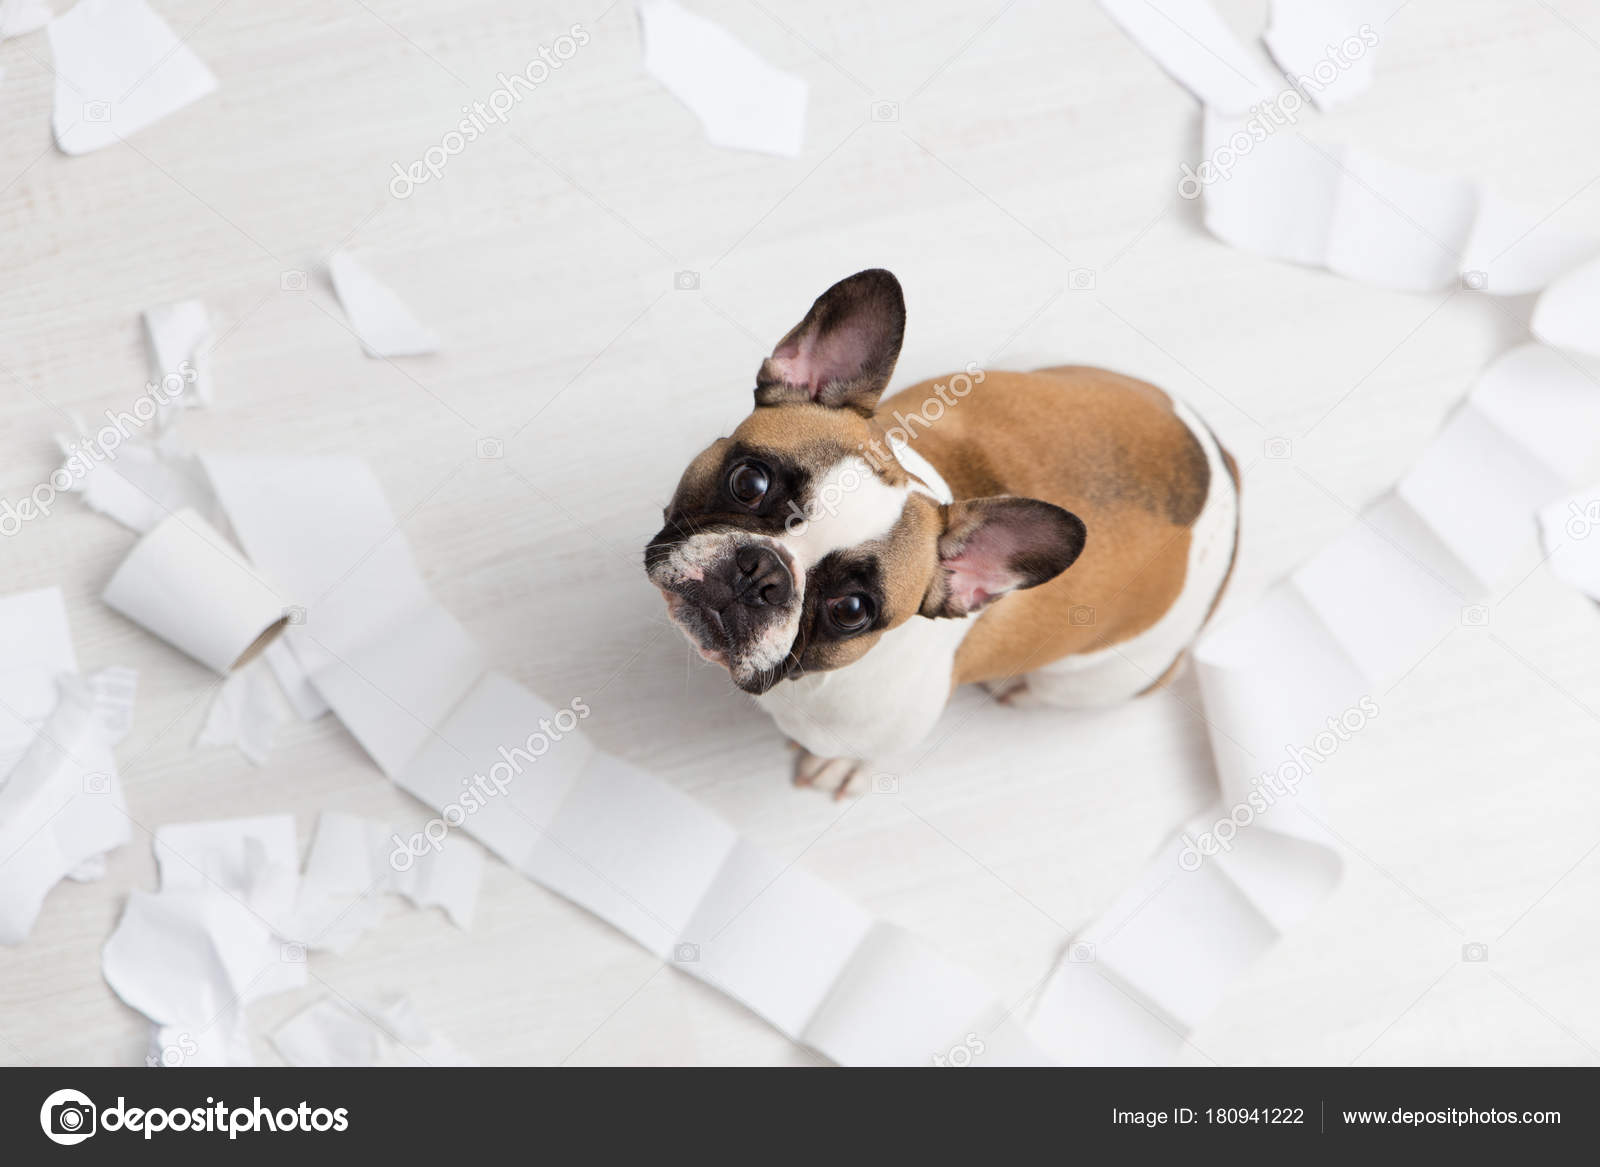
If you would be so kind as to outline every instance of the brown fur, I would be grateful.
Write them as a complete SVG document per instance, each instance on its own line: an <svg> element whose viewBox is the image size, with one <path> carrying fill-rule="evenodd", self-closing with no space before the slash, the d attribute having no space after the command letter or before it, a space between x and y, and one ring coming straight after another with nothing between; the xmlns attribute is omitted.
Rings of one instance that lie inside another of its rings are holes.
<svg viewBox="0 0 1600 1167"><path fill-rule="evenodd" d="M1066 572L1041 586L1009 595L982 614L957 654L954 685L1016 677L1066 655L1096 651L1132 638L1155 623L1181 592L1188 564L1189 525L1200 512L1211 484L1203 450L1162 391L1135 379L1092 367L1064 366L1027 373L992 372L930 426L916 425L911 444L945 476L957 500L1004 493L1043 499L1079 515L1089 534L1082 556ZM875 418L888 429L937 398L933 381L910 387L882 403Z"/></svg>

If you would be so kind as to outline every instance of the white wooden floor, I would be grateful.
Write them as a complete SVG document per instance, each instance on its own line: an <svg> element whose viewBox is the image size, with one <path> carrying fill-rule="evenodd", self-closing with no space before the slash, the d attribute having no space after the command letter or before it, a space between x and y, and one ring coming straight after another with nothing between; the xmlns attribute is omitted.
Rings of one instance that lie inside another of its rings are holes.
<svg viewBox="0 0 1600 1167"><path fill-rule="evenodd" d="M713 149L686 111L643 74L631 4L492 0L152 0L222 82L218 93L115 148L70 159L51 146L49 46L41 33L0 46L0 497L16 498L48 475L63 414L126 406L146 381L138 314L147 305L200 296L221 320L216 407L185 422L200 449L357 453L374 464L437 595L512 672L557 703L583 694L600 744L656 769L754 837L926 937L1018 1002L1177 822L1209 799L1212 779L1193 685L1097 716L1013 712L967 693L947 713L945 742L890 793L839 806L786 785L787 754L773 727L666 626L638 555L686 458L745 412L758 360L833 279L871 264L898 272L911 310L898 384L964 366L1097 362L1154 380L1194 402L1246 464L1244 549L1229 603L1239 606L1336 534L1404 471L1485 362L1525 336L1526 300L1388 293L1228 250L1175 192L1179 160L1197 154L1198 108L1087 0L688 1L813 87L804 156L791 160ZM1379 701L1381 716L1326 766L1333 821L1358 856L1335 897L1238 983L1188 1055L1221 1063L1596 1063L1600 1053L1600 612L1539 568L1495 602L1487 629L1459 628ZM253 1007L259 1060L277 1060L261 1034L330 986L347 997L403 990L444 1034L484 1063L814 1063L814 1054L493 860L475 928L462 934L435 912L403 912L344 956L312 956L312 987ZM1395 0L1371 91L1305 131L1423 168L1469 175L1576 230L1600 233L1600 5L1591 0ZM83 666L135 665L142 678L137 728L119 752L139 824L292 811L305 841L325 808L422 821L333 719L288 727L268 767L191 745L215 681L96 599L132 535L71 503L0 544L0 591L63 585ZM0 1063L136 1063L147 1028L102 982L98 955L129 890L156 886L147 837L113 855L103 882L57 888L27 944L0 951ZM440 355L389 364L363 357L317 267L335 245L349 248L446 338ZM575 22L593 39L547 83L404 202L386 190L393 174ZM1247 37L1265 22L1266 0L1219 5ZM1261 461L1264 441L1289 437L1291 460ZM308 293L281 290L292 270L312 272ZM1462 962L1467 942L1487 943L1488 962ZM698 291L674 290L677 271L698 272ZM502 459L477 456L484 438L504 442Z"/></svg>

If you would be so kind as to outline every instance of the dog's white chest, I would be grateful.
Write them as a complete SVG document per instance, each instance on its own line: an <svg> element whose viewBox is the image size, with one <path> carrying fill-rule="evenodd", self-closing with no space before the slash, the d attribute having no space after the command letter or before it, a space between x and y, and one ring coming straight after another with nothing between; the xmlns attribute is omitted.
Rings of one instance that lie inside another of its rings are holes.
<svg viewBox="0 0 1600 1167"><path fill-rule="evenodd" d="M756 699L789 738L821 757L879 758L914 745L931 730L951 695L955 652L976 618L937 619L916 616L885 634L861 660L840 669L783 682Z"/></svg>

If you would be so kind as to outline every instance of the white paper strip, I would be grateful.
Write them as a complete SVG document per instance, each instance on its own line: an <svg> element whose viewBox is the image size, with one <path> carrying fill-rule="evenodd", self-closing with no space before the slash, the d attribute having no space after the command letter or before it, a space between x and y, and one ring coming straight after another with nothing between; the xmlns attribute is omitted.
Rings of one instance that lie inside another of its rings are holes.
<svg viewBox="0 0 1600 1167"><path fill-rule="evenodd" d="M437 335L417 320L395 293L347 255L340 252L330 259L329 270L336 292L350 322L369 356L384 358L427 354L438 351L439 341Z"/></svg>
<svg viewBox="0 0 1600 1167"><path fill-rule="evenodd" d="M793 157L802 151L808 88L807 82L770 65L717 24L689 10L675 0L640 0L638 7L642 29L645 70L673 94L701 121L708 140L714 145Z"/></svg>
<svg viewBox="0 0 1600 1167"><path fill-rule="evenodd" d="M1515 295L1537 292L1557 278L1600 253L1600 241L1560 230L1544 217L1508 203L1490 190L1481 195L1471 234L1465 247L1461 265L1466 286L1496 294Z"/></svg>
<svg viewBox="0 0 1600 1167"><path fill-rule="evenodd" d="M192 510L182 510L159 524L140 540L109 581L102 598L111 607L222 675L251 662L287 625L284 601L213 527Z"/></svg>
<svg viewBox="0 0 1600 1167"><path fill-rule="evenodd" d="M1272 0L1270 24L1262 38L1276 61L1319 108L1326 110L1348 102L1370 86L1374 75L1375 53L1379 43L1379 30L1389 12L1379 0Z"/></svg>
<svg viewBox="0 0 1600 1167"><path fill-rule="evenodd" d="M80 0L70 11L50 22L49 33L56 79L52 125L58 146L67 154L76 155L114 144L215 90L217 79L142 0Z"/></svg>
<svg viewBox="0 0 1600 1167"><path fill-rule="evenodd" d="M273 578L303 622L290 624L284 635L308 679L387 774L397 776L434 737L434 733L483 673L485 658L461 627L429 598L394 516L369 470L354 460L207 455L203 460L214 490L247 555L270 574L272 565L289 574Z"/></svg>
<svg viewBox="0 0 1600 1167"><path fill-rule="evenodd" d="M1585 490L1549 505L1540 512L1539 521L1543 544L1548 554L1551 570L1560 578L1600 603L1600 482Z"/></svg>
<svg viewBox="0 0 1600 1167"><path fill-rule="evenodd" d="M1258 140L1237 122L1207 110L1204 143L1207 160L1198 171L1205 186L1205 221L1209 230L1231 245L1272 257L1317 266L1354 279L1398 290L1423 291L1444 287L1458 278L1480 198L1476 186L1461 180L1433 176L1389 163L1355 149L1314 145L1288 130Z"/></svg>
<svg viewBox="0 0 1600 1167"><path fill-rule="evenodd" d="M1548 344L1584 353L1600 355L1600 260L1592 259L1560 277L1545 290L1537 302L1531 324L1532 333Z"/></svg>
<svg viewBox="0 0 1600 1167"><path fill-rule="evenodd" d="M1239 115L1282 88L1230 30L1208 0L1099 0L1101 8L1173 78L1186 87L1208 108Z"/></svg>

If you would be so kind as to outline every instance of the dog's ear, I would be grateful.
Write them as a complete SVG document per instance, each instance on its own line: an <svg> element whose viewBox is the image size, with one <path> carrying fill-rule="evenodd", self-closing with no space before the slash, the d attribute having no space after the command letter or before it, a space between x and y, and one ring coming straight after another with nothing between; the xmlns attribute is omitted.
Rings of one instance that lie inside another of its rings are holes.
<svg viewBox="0 0 1600 1167"><path fill-rule="evenodd" d="M848 408L870 416L890 378L904 338L905 308L901 285L888 270L868 269L836 283L815 301L805 318L782 339L758 371L755 395L758 406L794 401L810 401L837 408Z"/></svg>
<svg viewBox="0 0 1600 1167"><path fill-rule="evenodd" d="M1079 517L1060 507L1037 499L1002 496L956 502L946 508L946 527L938 542L939 569L922 605L920 614L931 617L961 617L977 611L1007 592L1041 585L1067 569L1081 554L1086 540L1086 527Z"/></svg>

